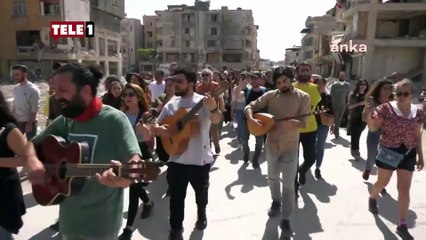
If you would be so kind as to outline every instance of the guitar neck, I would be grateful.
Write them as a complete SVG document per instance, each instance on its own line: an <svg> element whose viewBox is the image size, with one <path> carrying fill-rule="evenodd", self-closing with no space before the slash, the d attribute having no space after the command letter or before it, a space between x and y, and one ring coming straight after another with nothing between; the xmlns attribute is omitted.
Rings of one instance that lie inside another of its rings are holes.
<svg viewBox="0 0 426 240"><path fill-rule="evenodd" d="M280 118L275 121L285 121L298 118L303 117L304 117L317 114L316 112L310 112L312 113L307 113L293 116L289 117Z"/></svg>
<svg viewBox="0 0 426 240"><path fill-rule="evenodd" d="M120 167L116 166L112 166L109 164L67 164L62 168L64 169L59 169L60 172L62 170L66 177L95 177L97 173L98 174L101 174L111 168L112 168L114 173L118 176L120 177L121 176ZM59 168L61 168L61 165L59 165ZM47 169L50 166L46 166Z"/></svg>
<svg viewBox="0 0 426 240"><path fill-rule="evenodd" d="M0 158L0 167L7 168L12 168L21 167L25 165L24 159L21 157L13 157L11 158Z"/></svg>

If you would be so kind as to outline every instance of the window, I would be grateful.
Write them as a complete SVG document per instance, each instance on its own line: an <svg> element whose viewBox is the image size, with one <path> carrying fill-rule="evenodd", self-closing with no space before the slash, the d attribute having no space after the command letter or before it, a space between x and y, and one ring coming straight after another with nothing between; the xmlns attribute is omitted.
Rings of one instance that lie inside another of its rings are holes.
<svg viewBox="0 0 426 240"><path fill-rule="evenodd" d="M161 40L158 40L156 43L156 44L158 47L162 47L162 45L163 45Z"/></svg>
<svg viewBox="0 0 426 240"><path fill-rule="evenodd" d="M19 1L15 1L13 4L13 15L16 16L25 16L27 12L26 11L26 2L21 0Z"/></svg>
<svg viewBox="0 0 426 240"><path fill-rule="evenodd" d="M133 28L131 24L130 26L130 30L132 33L133 29Z"/></svg>
<svg viewBox="0 0 426 240"><path fill-rule="evenodd" d="M208 40L207 42L207 46L210 47L216 47L217 45L217 41L215 40Z"/></svg>
<svg viewBox="0 0 426 240"><path fill-rule="evenodd" d="M211 17L210 18L211 22L215 23L216 22L218 21L218 15L217 14L213 14L209 16Z"/></svg>
<svg viewBox="0 0 426 240"><path fill-rule="evenodd" d="M190 29L189 28L185 28L184 31L185 34L190 34Z"/></svg>
<svg viewBox="0 0 426 240"><path fill-rule="evenodd" d="M152 42L148 42L147 44L147 48L153 48L153 46Z"/></svg>
<svg viewBox="0 0 426 240"><path fill-rule="evenodd" d="M210 34L213 35L217 35L217 28L211 28L210 30Z"/></svg>
<svg viewBox="0 0 426 240"><path fill-rule="evenodd" d="M111 5L115 7L118 7L118 0L111 0Z"/></svg>
<svg viewBox="0 0 426 240"><path fill-rule="evenodd" d="M185 41L185 47L190 47L190 41Z"/></svg>
<svg viewBox="0 0 426 240"><path fill-rule="evenodd" d="M147 32L148 37L152 38L153 37L153 33L150 31Z"/></svg>
<svg viewBox="0 0 426 240"><path fill-rule="evenodd" d="M175 47L175 40L171 40L171 47Z"/></svg>
<svg viewBox="0 0 426 240"><path fill-rule="evenodd" d="M56 3L42 2L42 6L41 13L43 15L59 15L60 13L60 4L58 3Z"/></svg>

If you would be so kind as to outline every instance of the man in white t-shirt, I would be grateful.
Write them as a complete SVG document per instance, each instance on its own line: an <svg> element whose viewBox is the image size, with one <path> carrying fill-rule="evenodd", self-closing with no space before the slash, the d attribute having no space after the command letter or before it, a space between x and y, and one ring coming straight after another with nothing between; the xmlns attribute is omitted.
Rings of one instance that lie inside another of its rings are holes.
<svg viewBox="0 0 426 240"><path fill-rule="evenodd" d="M157 97L164 93L165 89L164 75L164 71L160 70L157 70L154 75L155 81L152 81L149 86L149 88L151 92L151 101L154 102Z"/></svg>
<svg viewBox="0 0 426 240"><path fill-rule="evenodd" d="M15 80L18 84L14 86L13 91L14 100L13 107L13 112L18 121L18 127L23 134L25 134L28 140L32 139L37 133L37 113L39 109L40 91L36 85L27 80L27 76L28 68L24 65L16 65L12 67L13 76Z"/></svg>
<svg viewBox="0 0 426 240"><path fill-rule="evenodd" d="M201 230L205 229L207 225L206 208L208 201L209 175L210 168L213 161L213 155L210 146L210 140L209 131L211 123L216 123L220 122L222 118L222 114L218 108L215 100L210 96L204 96L193 92L197 77L196 73L181 69L177 69L175 73L175 93L176 97L172 98L163 108L157 120L157 123L153 129L154 135L159 136L169 136L170 132L167 125L158 126L167 117L175 115L176 111L181 108L190 109L197 105L199 102L203 101L203 105L198 112L198 120L200 124L199 135L190 138L187 149L181 155L171 155L168 162L167 180L169 185L170 193L170 220L171 230L169 240L183 240L182 233L183 229L184 209L185 200L188 183L190 183L195 192L196 198L198 218L195 225L196 229Z"/></svg>

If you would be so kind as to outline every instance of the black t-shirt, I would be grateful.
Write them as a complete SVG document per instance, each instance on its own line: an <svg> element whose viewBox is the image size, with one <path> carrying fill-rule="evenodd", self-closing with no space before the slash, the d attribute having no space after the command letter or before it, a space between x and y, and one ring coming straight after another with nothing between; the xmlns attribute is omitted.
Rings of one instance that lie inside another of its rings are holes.
<svg viewBox="0 0 426 240"><path fill-rule="evenodd" d="M268 91L267 90L265 87L259 87L261 88L260 91L255 91L252 89L246 87L243 91L244 91L246 101L246 105L251 104L249 103L256 100ZM260 112L265 112L268 110L266 109L262 109L261 111L257 111ZM253 112L256 113L258 113L257 112Z"/></svg>
<svg viewBox="0 0 426 240"><path fill-rule="evenodd" d="M25 214L26 212L22 189L20 180L19 175L16 168L4 168L0 167L0 224L3 228L12 233L17 234L23 223L21 216ZM0 126L0 147L0 157L14 157L15 155L13 151L9 147L7 143L7 137L12 129L17 128L15 124L9 123L2 126Z"/></svg>

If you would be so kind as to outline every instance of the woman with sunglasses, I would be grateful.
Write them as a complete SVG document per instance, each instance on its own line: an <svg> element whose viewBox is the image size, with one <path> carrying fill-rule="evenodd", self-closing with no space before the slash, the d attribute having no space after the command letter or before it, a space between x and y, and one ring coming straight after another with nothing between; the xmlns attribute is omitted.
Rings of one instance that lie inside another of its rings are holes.
<svg viewBox="0 0 426 240"><path fill-rule="evenodd" d="M149 110L149 106L146 100L146 96L142 88L135 84L129 83L124 88L122 96L123 100L123 111L126 115L134 128L138 139L143 159L152 159L153 157L151 150L146 142L147 139L151 139L148 128L143 124L138 123ZM130 240L133 232L133 225L139 206L139 198L144 202L141 218L144 219L149 216L154 206L154 201L150 200L144 187L148 184L137 182L130 185L129 196L129 202L127 222L126 226L119 238L119 240ZM116 136L120 138L124 136Z"/></svg>
<svg viewBox="0 0 426 240"><path fill-rule="evenodd" d="M376 107L382 104L390 102L394 98L392 93L393 89L393 82L388 79L382 79L373 83L373 84L366 96L370 104L374 107ZM379 142L380 130L374 131L368 131L367 140L367 159L365 169L362 175L364 180L368 180L372 169L375 162L375 159L377 155L377 149ZM363 111L362 121L366 122L366 111ZM385 192L385 188L383 191Z"/></svg>
<svg viewBox="0 0 426 240"><path fill-rule="evenodd" d="M369 199L369 211L374 214L378 214L377 199L380 192L386 187L390 180L394 171L396 171L397 175L398 203L399 221L396 232L403 239L413 239L407 228L407 220L410 198L410 191L413 173L416 167L420 171L424 166L422 147L422 126L425 122L426 118L424 111L412 104L414 86L412 82L406 78L396 83L396 101L382 104L375 109L370 103L367 103L365 110L367 113L366 118L370 131L374 131L381 130L378 154L376 158L376 165L378 168L378 177L376 182L373 186ZM415 159L418 155L418 160Z"/></svg>
<svg viewBox="0 0 426 240"><path fill-rule="evenodd" d="M357 82L355 89L349 96L348 106L349 114L348 118L349 122L349 125L347 130L351 137L351 154L357 162L361 158L359 150L360 149L359 144L360 137L366 126L366 123L362 121L362 114L365 103L365 97L367 92L369 88L367 80L362 79Z"/></svg>

